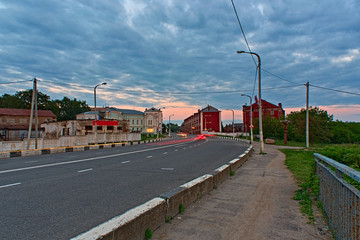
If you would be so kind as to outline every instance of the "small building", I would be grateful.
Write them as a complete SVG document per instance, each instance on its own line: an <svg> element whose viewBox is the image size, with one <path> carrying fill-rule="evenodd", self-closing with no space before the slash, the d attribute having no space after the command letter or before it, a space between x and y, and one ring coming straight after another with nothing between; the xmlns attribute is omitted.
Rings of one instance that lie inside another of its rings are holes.
<svg viewBox="0 0 360 240"><path fill-rule="evenodd" d="M144 124L145 131L143 132L150 133L155 133L155 134L159 133L162 134L163 114L160 107L159 109L153 107L151 108L146 108L144 112L145 116L145 126Z"/></svg>
<svg viewBox="0 0 360 240"><path fill-rule="evenodd" d="M197 112L185 119L183 124L181 127L181 131L184 132L191 134L200 134L210 132L221 132L221 111L209 105L208 106Z"/></svg>
<svg viewBox="0 0 360 240"><path fill-rule="evenodd" d="M282 103L278 103L278 105L273 104L263 99L261 101L263 115L263 117L268 116L275 117L273 118L279 119L285 116L285 112L282 107ZM243 120L244 132L249 132L250 130L250 106L244 105L243 106ZM258 102L256 97L255 99L255 103L252 104L252 111L253 117L252 115L253 120L253 122L255 118L259 119L259 107Z"/></svg>
<svg viewBox="0 0 360 240"><path fill-rule="evenodd" d="M243 130L243 123L234 123L234 132L242 132ZM231 133L233 132L233 127L232 122L231 124L227 124L224 128L224 132Z"/></svg>
<svg viewBox="0 0 360 240"><path fill-rule="evenodd" d="M62 136L82 136L95 133L95 121L90 119L85 119L83 120L72 120L42 124L41 126L44 130L43 138L58 138ZM109 134L116 134L129 132L129 122L126 120L97 120L97 133L100 134L104 133Z"/></svg>
<svg viewBox="0 0 360 240"><path fill-rule="evenodd" d="M18 141L22 140L27 137L30 122L30 118L31 110L29 109L20 109L4 108L0 108L0 140L5 141ZM39 137L41 134L40 124L48 122L56 122L56 115L52 111L48 110L38 110L38 128L39 130L38 135ZM34 115L32 126L32 136L36 137L35 136L35 110Z"/></svg>

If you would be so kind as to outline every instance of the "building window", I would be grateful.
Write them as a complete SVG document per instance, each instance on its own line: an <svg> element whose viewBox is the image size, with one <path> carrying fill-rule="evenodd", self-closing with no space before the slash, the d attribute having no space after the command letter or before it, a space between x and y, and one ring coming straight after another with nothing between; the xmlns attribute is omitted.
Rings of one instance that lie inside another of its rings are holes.
<svg viewBox="0 0 360 240"><path fill-rule="evenodd" d="M139 124L139 120L137 118L137 126Z"/></svg>
<svg viewBox="0 0 360 240"><path fill-rule="evenodd" d="M109 131L113 131L114 127L112 126L107 126L107 130Z"/></svg>
<svg viewBox="0 0 360 240"><path fill-rule="evenodd" d="M28 122L28 119L26 118L21 118L20 120L19 118L19 123L23 124Z"/></svg>
<svg viewBox="0 0 360 240"><path fill-rule="evenodd" d="M93 126L88 126L90 125L86 126L85 125L85 130L90 131L94 130L93 129Z"/></svg>
<svg viewBox="0 0 360 240"><path fill-rule="evenodd" d="M274 111L271 111L270 114L273 115L274 115Z"/></svg>
<svg viewBox="0 0 360 240"><path fill-rule="evenodd" d="M13 118L8 118L7 121L7 123L15 123L15 119Z"/></svg>
<svg viewBox="0 0 360 240"><path fill-rule="evenodd" d="M102 126L97 126L97 130L100 131L98 130L102 131L103 130Z"/></svg>
<svg viewBox="0 0 360 240"><path fill-rule="evenodd" d="M117 130L122 130L122 127L117 127Z"/></svg>
<svg viewBox="0 0 360 240"><path fill-rule="evenodd" d="M133 120L135 119L132 119L132 123L133 125L135 121Z"/></svg>

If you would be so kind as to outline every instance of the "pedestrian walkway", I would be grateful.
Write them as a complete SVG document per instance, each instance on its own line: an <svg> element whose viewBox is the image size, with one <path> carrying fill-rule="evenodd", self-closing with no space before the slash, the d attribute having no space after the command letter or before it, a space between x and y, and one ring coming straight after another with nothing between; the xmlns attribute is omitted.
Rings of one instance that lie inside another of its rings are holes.
<svg viewBox="0 0 360 240"><path fill-rule="evenodd" d="M300 213L298 202L292 199L298 187L291 173L284 164L285 155L278 151L276 146L266 145L265 149L266 155L259 155L259 146L255 144L255 151L244 165L236 171L235 176L229 178L217 188L186 209L184 213L176 216L170 223L164 224L153 233L152 239L161 240L182 240L187 239L208 240L269 239L297 239L301 240L308 239L332 239L329 233L320 229L315 225L307 223L308 219Z"/></svg>

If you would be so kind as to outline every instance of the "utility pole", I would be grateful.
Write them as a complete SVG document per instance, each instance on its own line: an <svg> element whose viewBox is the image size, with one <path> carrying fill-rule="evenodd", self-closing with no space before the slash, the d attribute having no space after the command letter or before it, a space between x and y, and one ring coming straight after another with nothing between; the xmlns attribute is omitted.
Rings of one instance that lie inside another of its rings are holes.
<svg viewBox="0 0 360 240"><path fill-rule="evenodd" d="M35 149L39 148L38 147L38 100L37 85L37 81L35 77L35 102L34 100L35 106Z"/></svg>
<svg viewBox="0 0 360 240"><path fill-rule="evenodd" d="M308 81L305 85L306 87L306 149L309 149L309 83Z"/></svg>
<svg viewBox="0 0 360 240"><path fill-rule="evenodd" d="M32 130L33 116L34 109L35 95L35 91L37 87L37 80L35 77L33 80L33 89L32 96L31 107L30 116L28 132L28 137L27 142L26 149L29 150L31 135Z"/></svg>

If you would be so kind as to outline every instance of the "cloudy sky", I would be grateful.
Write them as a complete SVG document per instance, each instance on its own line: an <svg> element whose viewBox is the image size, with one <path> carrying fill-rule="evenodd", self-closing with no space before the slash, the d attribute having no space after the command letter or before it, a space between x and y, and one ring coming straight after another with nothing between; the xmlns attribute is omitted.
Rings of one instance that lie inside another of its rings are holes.
<svg viewBox="0 0 360 240"><path fill-rule="evenodd" d="M101 82L107 82L106 86L97 87L97 106L111 106L143 110L147 107L165 107L165 118L172 114L174 120L181 120L209 104L223 111L223 119L232 119L232 113L224 109L235 109L237 122L241 121L241 107L250 100L245 97L241 97L241 93L256 96L258 89L255 81L256 67L250 54L235 54L239 50L248 50L235 15L231 0L104 0L100 1L92 0L0 0L0 95L32 88L31 78L37 77L39 90L54 99L61 99L65 96L85 100L89 105L94 106L94 87ZM233 0L251 50L260 55L262 67L262 98L276 104L281 102L287 113L305 106L306 81L310 82L310 105L326 109L337 119L345 121L360 121L360 2L356 0L329 0L315 1L311 0L293 1L288 0L258 1Z"/></svg>

